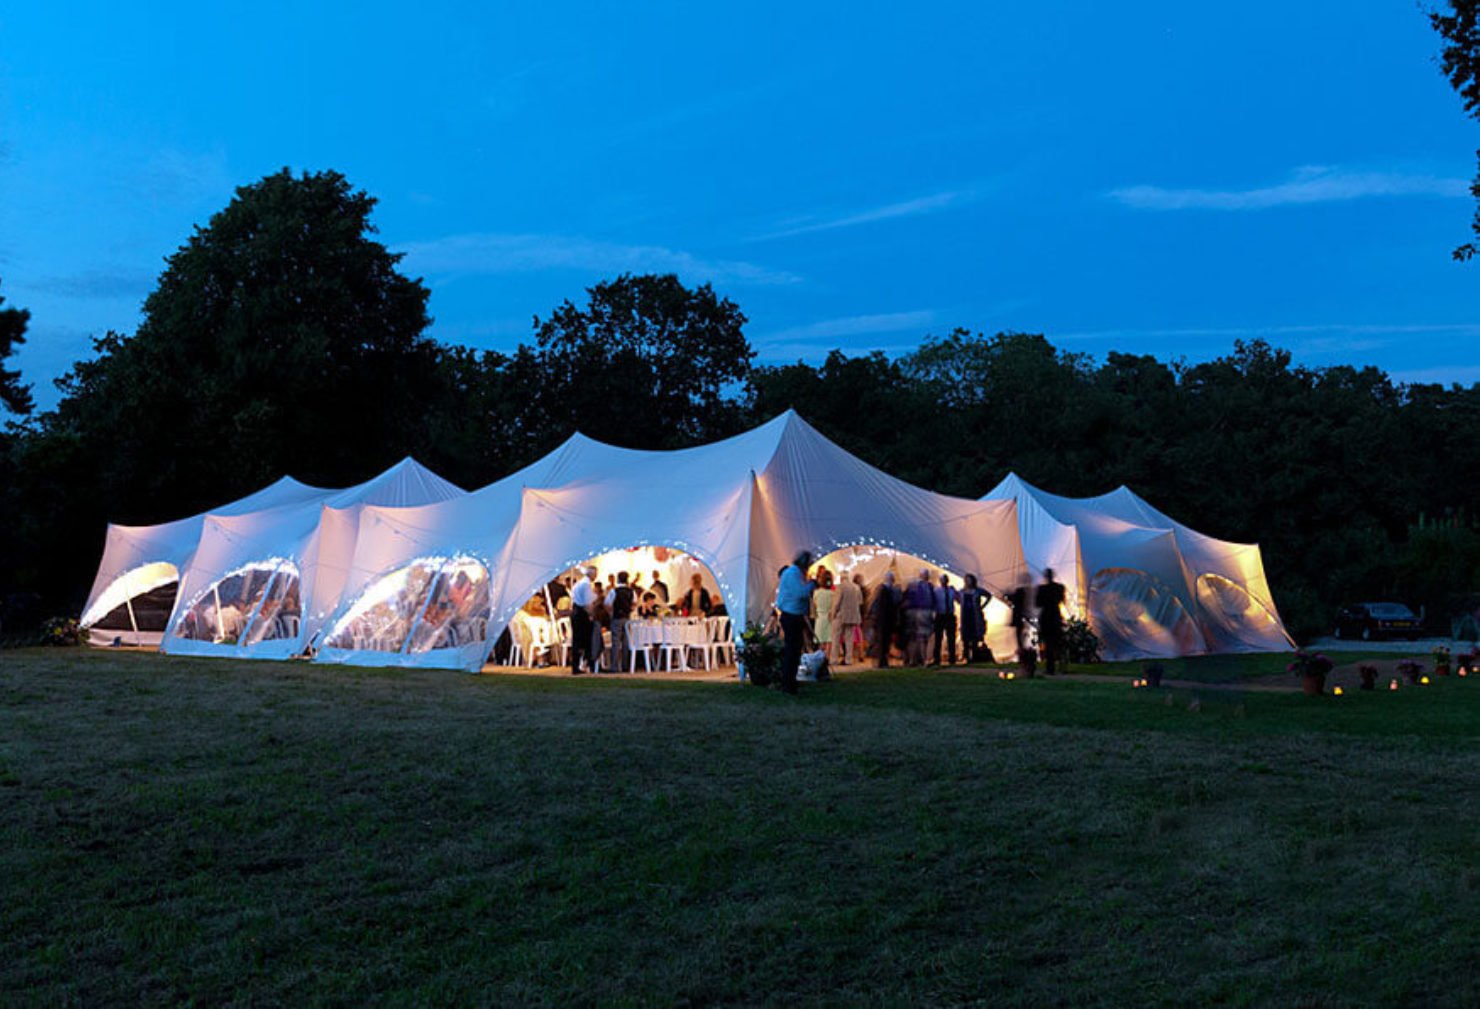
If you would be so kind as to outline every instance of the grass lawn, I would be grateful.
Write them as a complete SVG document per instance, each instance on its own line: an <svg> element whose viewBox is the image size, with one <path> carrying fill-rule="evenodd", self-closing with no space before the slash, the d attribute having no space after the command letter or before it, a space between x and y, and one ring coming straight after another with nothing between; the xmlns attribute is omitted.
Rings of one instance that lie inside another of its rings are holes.
<svg viewBox="0 0 1480 1009"><path fill-rule="evenodd" d="M1269 653L1245 655L1218 655L1156 660L1163 667L1165 677L1170 680L1186 680L1204 683L1229 683L1260 678L1286 675L1292 653ZM1329 657L1339 666L1377 660L1394 660L1413 659L1429 664L1429 655L1386 651L1375 649L1368 651L1343 651L1331 653ZM1077 673L1139 677L1150 660L1138 660L1074 665L1071 671Z"/></svg>
<svg viewBox="0 0 1480 1009"><path fill-rule="evenodd" d="M0 1005L843 1004L847 1005L1480 1005L1480 802L1480 677L1339 698L1228 690L1149 692L1114 683L997 680L992 672L869 671L805 689L800 699L737 685L390 672L98 652L29 650L0 653Z"/></svg>

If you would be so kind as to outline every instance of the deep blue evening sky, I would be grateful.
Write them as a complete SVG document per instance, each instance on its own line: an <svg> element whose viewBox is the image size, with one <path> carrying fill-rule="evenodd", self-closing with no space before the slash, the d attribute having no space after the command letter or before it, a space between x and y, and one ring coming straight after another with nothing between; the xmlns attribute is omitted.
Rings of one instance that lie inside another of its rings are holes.
<svg viewBox="0 0 1480 1009"><path fill-rule="evenodd" d="M377 197L380 234L431 287L436 337L504 349L529 336L530 318L617 271L677 271L687 283L712 282L748 312L750 338L765 359L819 358L829 347L897 352L953 327L1042 331L1060 346L1097 354L1116 349L1199 359L1229 352L1235 338L1265 335L1309 364L1375 363L1408 380L1480 380L1479 264L1452 264L1448 250L1468 238L1468 183L1480 137L1433 63L1439 41L1412 0L1280 3L830 4L443 4L346 4L334 15L304 4L7 4L0 15L0 296L33 312L30 342L18 360L44 405L55 401L49 382L105 328L131 330L164 259L242 185L278 168L340 170Z"/></svg>

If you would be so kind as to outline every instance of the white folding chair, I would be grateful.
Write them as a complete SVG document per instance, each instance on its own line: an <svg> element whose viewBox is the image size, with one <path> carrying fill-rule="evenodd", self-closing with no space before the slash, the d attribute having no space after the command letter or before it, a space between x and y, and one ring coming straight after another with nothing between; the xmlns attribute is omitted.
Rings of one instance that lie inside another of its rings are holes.
<svg viewBox="0 0 1480 1009"><path fill-rule="evenodd" d="M711 639L716 659L716 663L720 665L735 665L735 645L733 640L731 622L728 616L708 618L708 622L712 629Z"/></svg>
<svg viewBox="0 0 1480 1009"><path fill-rule="evenodd" d="M659 657L665 668L670 671L674 670L673 662L676 656L679 670L687 671L686 655L687 645L684 621L668 619L661 623L658 647Z"/></svg>
<svg viewBox="0 0 1480 1009"><path fill-rule="evenodd" d="M556 638L552 646L558 657L558 665L563 666L568 666L571 647L571 622L569 617L558 617L555 623Z"/></svg>
<svg viewBox="0 0 1480 1009"><path fill-rule="evenodd" d="M699 619L685 627L688 652L699 652L705 671L712 670L715 655L711 629L706 619Z"/></svg>
<svg viewBox="0 0 1480 1009"><path fill-rule="evenodd" d="M636 672L636 664L639 654L643 661L645 672L653 672L653 664L650 649L654 643L654 628L644 623L635 620L628 623L626 631L629 655L627 665L629 671Z"/></svg>

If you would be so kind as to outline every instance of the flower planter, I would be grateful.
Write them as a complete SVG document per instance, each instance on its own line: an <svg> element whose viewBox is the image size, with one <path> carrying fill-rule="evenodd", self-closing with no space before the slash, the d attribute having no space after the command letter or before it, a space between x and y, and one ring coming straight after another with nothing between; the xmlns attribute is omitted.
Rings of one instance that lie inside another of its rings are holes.
<svg viewBox="0 0 1480 1009"><path fill-rule="evenodd" d="M1436 663L1434 673L1439 676L1450 676L1450 665L1447 661L1442 663Z"/></svg>
<svg viewBox="0 0 1480 1009"><path fill-rule="evenodd" d="M1318 696L1323 694L1326 676L1326 673L1309 673L1304 675L1302 684L1304 694L1308 696Z"/></svg>

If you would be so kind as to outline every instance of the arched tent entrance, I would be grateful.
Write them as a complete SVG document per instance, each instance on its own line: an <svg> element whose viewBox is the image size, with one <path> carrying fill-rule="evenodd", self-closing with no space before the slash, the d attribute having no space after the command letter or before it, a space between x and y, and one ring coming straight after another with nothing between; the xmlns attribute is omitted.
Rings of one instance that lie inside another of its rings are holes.
<svg viewBox="0 0 1480 1009"><path fill-rule="evenodd" d="M932 572L932 582L938 582L939 574L947 574L953 586L959 590L965 583L965 573L977 574L980 588L982 575L976 572L961 572L907 552L887 546L860 544L835 549L816 561L812 571L825 567L839 579L851 579L856 574L862 575L870 601L887 573L894 573L896 585L902 589L924 569ZM986 610L987 632L986 644L1000 662L1010 660L1016 651L1016 640L1011 625L1011 609L994 592ZM865 628L870 625L865 612ZM960 654L960 641L958 632L958 658Z"/></svg>
<svg viewBox="0 0 1480 1009"><path fill-rule="evenodd" d="M160 643L176 601L179 585L179 571L173 563L161 561L142 565L124 572L113 580L84 613L80 623L88 631L88 643L96 645L156 646Z"/></svg>
<svg viewBox="0 0 1480 1009"><path fill-rule="evenodd" d="M175 623L171 637L186 641L247 647L265 642L297 639L302 613L300 574L296 565L283 558L270 558L249 563L233 570L208 585L186 604Z"/></svg>
<svg viewBox="0 0 1480 1009"><path fill-rule="evenodd" d="M108 645L120 639L122 644L161 645L171 613L161 623L156 609L167 601L172 607L178 604L178 585L196 552L209 515L235 516L322 499L334 492L306 485L286 476L275 483L236 501L191 517L149 526L108 525L103 553L80 623L89 633L89 644Z"/></svg>
<svg viewBox="0 0 1480 1009"><path fill-rule="evenodd" d="M512 614L490 657L495 664L566 664L571 633L570 592L589 568L595 568L602 595L613 590L623 572L634 596L623 656L613 654L614 634L609 625L602 637L603 667L645 670L698 667L711 669L733 665L732 636L726 594L713 570L695 554L665 545L644 545L608 550L552 573ZM640 653L633 662L633 645Z"/></svg>
<svg viewBox="0 0 1480 1009"><path fill-rule="evenodd" d="M441 501L466 496L461 490L407 458L370 480L320 500L236 516L207 515L189 567L183 572L181 598L161 646L168 653L278 659L299 655L321 637L326 621L340 606L365 509L379 503L391 507L413 506L430 497Z"/></svg>
<svg viewBox="0 0 1480 1009"><path fill-rule="evenodd" d="M487 648L489 603L489 571L481 561L466 555L420 557L371 581L330 624L324 636L323 651L355 654L360 664L377 665L397 664L407 656L429 656L435 662L439 651L452 664L464 652L481 652Z"/></svg>

